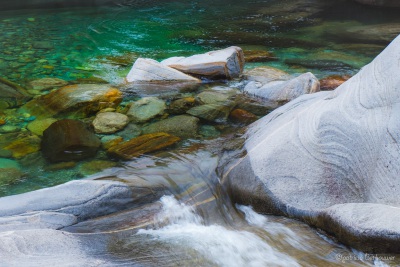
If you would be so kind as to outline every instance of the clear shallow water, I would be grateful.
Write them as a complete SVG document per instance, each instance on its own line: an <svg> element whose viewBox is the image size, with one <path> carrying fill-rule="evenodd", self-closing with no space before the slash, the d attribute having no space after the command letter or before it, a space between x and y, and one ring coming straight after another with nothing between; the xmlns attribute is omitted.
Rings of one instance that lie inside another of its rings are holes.
<svg viewBox="0 0 400 267"><path fill-rule="evenodd" d="M0 11L0 76L24 86L31 80L44 77L55 77L73 81L81 78L98 77L118 86L128 71L136 57L149 57L157 59L199 53L232 45L238 45L246 51L270 51L276 58L271 61L247 64L246 68L262 65L274 66L294 74L312 70L319 78L333 74L353 74L382 50L399 28L400 20L397 10L364 7L348 1L255 1L207 1L131 1L121 7L100 7L46 10ZM153 225L122 239L116 244L110 244L108 251L116 262L124 262L129 266L159 266L163 264L170 266L236 266L299 266L343 266L337 255L355 255L353 252L303 224L282 218L260 216L249 207L231 206L224 193L214 188L219 179L215 174L220 146L228 135L240 131L242 126L228 122L220 125L210 125L213 132L182 142L172 154L161 152L154 158L143 158L129 162L112 161L115 166L99 177L116 177L127 182L138 176L168 186L179 202L171 197L164 197L161 201L163 208ZM17 160L25 176L17 182L0 186L0 196L16 194L55 185L94 174L103 168L86 169L83 161L70 168L52 168L38 152ZM369 266L375 263L358 261L346 262L346 266ZM97 155L97 160L110 161L104 151ZM196 198L199 193L195 188L203 188L205 197ZM16 116L12 111L1 115L8 119ZM198 152L205 145L210 152ZM190 198L181 197L187 189ZM184 96L192 96L199 91L189 92ZM27 125L23 117L19 126ZM203 202L212 204L201 206Z"/></svg>
<svg viewBox="0 0 400 267"><path fill-rule="evenodd" d="M117 85L122 81L135 59L140 56L162 59L172 56L189 55L233 45L241 46L245 51L270 51L274 57L273 61L246 64L246 68L262 65L274 66L294 74L311 71L319 77L334 74L353 74L381 51L384 47L400 30L400 18L396 10L371 8L356 4L350 1L329 1L297 0L275 1L271 0L259 1L125 1L123 6L58 9L5 11L0 11L0 76L24 86L31 80L46 77L55 77L78 83L81 78L97 77ZM57 184L87 176L76 168L65 171L47 171L44 159L39 155L32 155L20 161L26 173L23 183L16 185L16 189L2 187L0 195L14 194ZM0 118L24 128L31 118L24 118L25 114L19 114L14 110L7 110ZM124 104L131 100L126 97Z"/></svg>
<svg viewBox="0 0 400 267"><path fill-rule="evenodd" d="M371 24L399 23L400 19L394 10L378 10L357 5L349 1L267 1L218 1L151 1L145 4L133 0L123 7L98 7L70 9L6 11L0 12L1 45L0 50L0 71L3 76L20 83L34 78L51 76L72 80L93 75L115 82L127 72L135 57L139 56L160 59L178 55L188 55L237 44L247 50L263 50L273 52L277 60L271 64L295 73L302 72L307 68L284 64L285 59L300 58L305 59L338 60L346 65L337 68L313 69L317 74L340 73L352 73L372 59L389 42L372 37L362 40L355 35L345 32L350 28Z"/></svg>

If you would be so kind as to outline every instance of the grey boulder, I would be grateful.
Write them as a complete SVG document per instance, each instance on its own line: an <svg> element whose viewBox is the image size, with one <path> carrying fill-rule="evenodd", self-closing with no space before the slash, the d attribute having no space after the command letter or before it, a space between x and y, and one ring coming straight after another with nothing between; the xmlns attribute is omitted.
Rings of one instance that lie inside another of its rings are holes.
<svg viewBox="0 0 400 267"><path fill-rule="evenodd" d="M223 176L223 183L235 201L252 205L259 211L292 217L305 221L335 235L343 243L365 251L374 252L400 252L400 232L397 225L400 213L400 146L400 104L400 75L400 37L397 37L373 62L366 66L356 75L333 91L304 95L276 110L255 123L248 129L244 146L247 156L231 161Z"/></svg>
<svg viewBox="0 0 400 267"><path fill-rule="evenodd" d="M257 81L251 81L245 86L244 91L249 95L254 97L261 98L268 106L273 107L278 107L302 95L314 93L320 91L320 84L317 78L311 73L306 73L287 81L283 80L273 80L265 83Z"/></svg>

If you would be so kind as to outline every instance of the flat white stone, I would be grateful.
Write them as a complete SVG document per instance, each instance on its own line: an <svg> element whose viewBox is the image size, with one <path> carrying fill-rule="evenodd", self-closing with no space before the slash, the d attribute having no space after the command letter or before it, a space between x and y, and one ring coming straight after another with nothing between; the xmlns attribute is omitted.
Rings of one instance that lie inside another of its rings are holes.
<svg viewBox="0 0 400 267"><path fill-rule="evenodd" d="M242 49L233 45L232 47L220 50L207 52L207 53L195 55L188 57L175 57L169 58L161 62L162 65L168 66L188 74L209 78L225 78L229 79L237 77L242 73L244 65L244 55Z"/></svg>
<svg viewBox="0 0 400 267"><path fill-rule="evenodd" d="M200 82L200 80L193 77L185 74L179 71L162 64L152 59L142 58L138 58L135 62L132 68L128 74L126 78L127 82L168 82L185 81Z"/></svg>

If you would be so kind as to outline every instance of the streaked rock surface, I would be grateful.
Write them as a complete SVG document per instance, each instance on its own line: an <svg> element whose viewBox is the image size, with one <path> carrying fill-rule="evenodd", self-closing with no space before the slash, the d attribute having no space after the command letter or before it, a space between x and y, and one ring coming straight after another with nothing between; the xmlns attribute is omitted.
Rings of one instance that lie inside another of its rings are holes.
<svg viewBox="0 0 400 267"><path fill-rule="evenodd" d="M366 66L357 74L334 91L305 95L276 110L252 125L247 132L247 139L244 148L247 153L245 157L231 164L224 177L224 182L236 202L251 204L259 211L298 218L334 234L344 243L360 249L372 252L399 252L400 244L400 232L396 225L400 211L400 182L399 178L400 168L400 122L399 118L400 84L399 74L400 68L400 37L396 38L373 62ZM350 205L345 203L372 203Z"/></svg>
<svg viewBox="0 0 400 267"><path fill-rule="evenodd" d="M311 73L306 73L287 81L281 80L273 80L265 83L257 81L251 81L245 86L244 91L248 94L255 97L261 98L268 106L273 107L278 107L304 94L308 94L318 92L320 89L320 85L318 79Z"/></svg>
<svg viewBox="0 0 400 267"><path fill-rule="evenodd" d="M178 70L188 74L203 77L214 79L215 78L231 79L237 77L242 73L244 65L244 55L242 49L239 47L233 46L225 49L207 52L203 54L195 55L188 57L175 57L169 58L161 62L164 65Z"/></svg>
<svg viewBox="0 0 400 267"><path fill-rule="evenodd" d="M156 61L156 60L144 58L138 58L135 62L132 68L128 74L126 78L127 82L180 82L186 81L195 82L200 82L200 80L169 67Z"/></svg>
<svg viewBox="0 0 400 267"><path fill-rule="evenodd" d="M42 118L66 114L78 117L85 117L102 109L111 107L112 108L116 107L122 100L122 92L112 86L104 84L79 84L75 85L71 85L63 87L43 96L33 99L22 107L21 108L22 111L26 111L35 116Z"/></svg>

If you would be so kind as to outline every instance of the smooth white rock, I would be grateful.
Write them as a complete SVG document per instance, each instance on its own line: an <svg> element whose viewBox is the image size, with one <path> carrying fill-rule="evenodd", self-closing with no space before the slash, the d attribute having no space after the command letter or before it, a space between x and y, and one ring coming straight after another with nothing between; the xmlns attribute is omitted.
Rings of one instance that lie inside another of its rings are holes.
<svg viewBox="0 0 400 267"><path fill-rule="evenodd" d="M260 98L266 102L270 105L277 107L294 99L302 95L314 93L320 91L320 84L317 78L311 73L306 73L287 81L281 80L275 80L265 83L254 81L249 82L245 87L244 90L249 95Z"/></svg>
<svg viewBox="0 0 400 267"><path fill-rule="evenodd" d="M195 55L188 57L176 57L168 58L160 63L164 65L178 70L188 74L209 78L224 78L231 79L237 77L242 73L244 65L244 55L242 49L239 47L233 46L225 49L207 52L207 53Z"/></svg>
<svg viewBox="0 0 400 267"><path fill-rule="evenodd" d="M349 203L373 203L396 207L400 207L400 66L400 37L397 37L379 56L349 80L332 92L322 92L302 96L276 110L255 123L248 130L245 145L247 156L239 161L225 173L224 179L235 198L245 202L250 202L255 199L252 203L265 212L277 213L304 219L315 216L333 205ZM379 225L391 227L394 222L385 221L398 217L399 209L392 209L393 216L383 218L377 213L370 214L376 222L370 225L377 231ZM386 239L397 240L397 247L400 247L400 236L397 228L392 230L398 234L394 236L386 235ZM362 230L360 225L354 224L355 228Z"/></svg>
<svg viewBox="0 0 400 267"><path fill-rule="evenodd" d="M162 64L152 59L142 58L138 58L135 62L132 68L128 74L126 78L127 82L170 82L183 81L200 82L200 80L193 77L185 74L179 71Z"/></svg>

